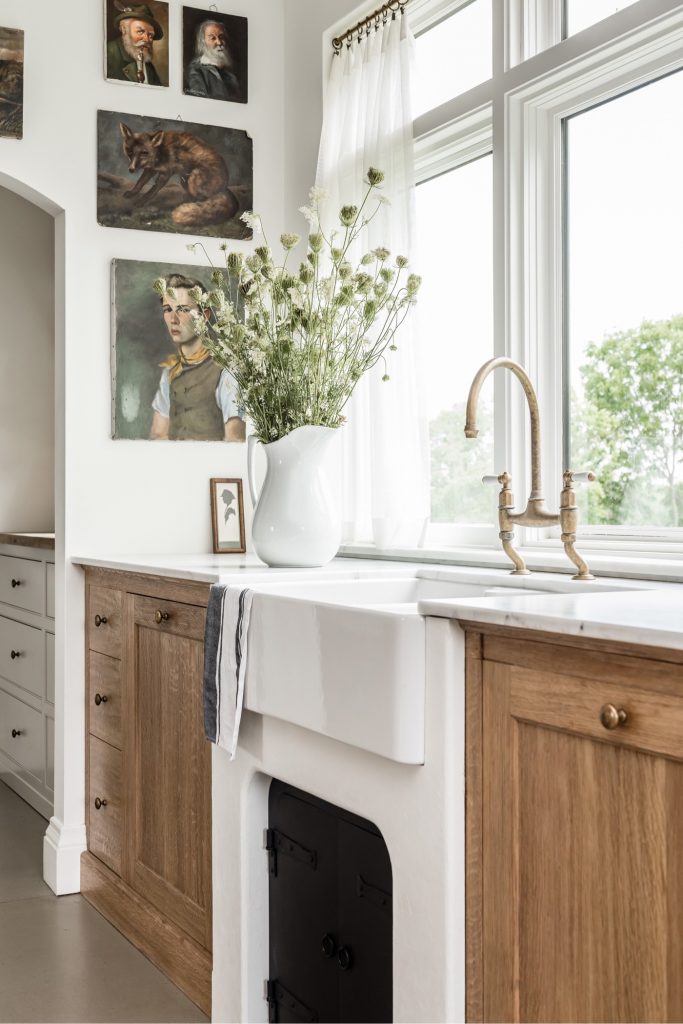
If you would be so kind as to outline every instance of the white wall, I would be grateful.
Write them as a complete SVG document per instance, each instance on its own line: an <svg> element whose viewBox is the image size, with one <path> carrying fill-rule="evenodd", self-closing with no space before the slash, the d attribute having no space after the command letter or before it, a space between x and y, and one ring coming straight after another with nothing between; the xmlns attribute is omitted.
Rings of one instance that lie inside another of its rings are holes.
<svg viewBox="0 0 683 1024"><path fill-rule="evenodd" d="M217 443L159 443L112 441L110 437L110 400L109 277L112 258L194 262L186 247L188 236L105 228L96 223L96 110L101 109L216 124L247 130L254 139L254 204L274 239L292 219L283 217L284 204L291 213L303 202L314 177L321 108L321 31L353 6L341 0L219 0L218 10L249 17L249 104L237 105L183 96L181 89L181 21L183 0L170 0L170 89L155 89L105 81L103 74L103 0L69 0L68 6L48 0L0 0L0 25L24 29L26 46L24 140L0 140L0 184L33 200L56 217L56 644L55 813L45 843L45 877L58 893L78 889L79 855L84 841L84 716L83 585L80 573L68 560L80 554L157 552L199 553L211 550L207 480L212 476L246 476L246 446ZM205 8L209 4L187 0L188 5ZM247 530L252 510L246 501Z"/></svg>
<svg viewBox="0 0 683 1024"><path fill-rule="evenodd" d="M0 322L0 520L0 531L51 532L54 526L54 220L50 215L14 193L0 187L0 308L3 312Z"/></svg>

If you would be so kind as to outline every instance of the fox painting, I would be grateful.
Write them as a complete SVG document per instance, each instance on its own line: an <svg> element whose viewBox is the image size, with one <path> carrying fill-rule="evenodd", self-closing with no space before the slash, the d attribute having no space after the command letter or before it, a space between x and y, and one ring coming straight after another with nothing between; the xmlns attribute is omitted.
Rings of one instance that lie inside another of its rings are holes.
<svg viewBox="0 0 683 1024"><path fill-rule="evenodd" d="M129 162L130 174L143 171L134 186L124 193L125 198L133 198L136 205L146 205L169 181L173 176L177 176L188 200L174 208L172 218L176 224L192 226L209 224L232 219L238 208L238 201L228 186L228 172L224 160L216 150L189 133L176 131L132 132L126 124L120 123L124 153ZM142 191L151 180L152 186L146 192Z"/></svg>
<svg viewBox="0 0 683 1024"><path fill-rule="evenodd" d="M99 157L98 220L103 225L199 234L229 238L251 237L239 214L252 207L252 145L247 133L220 128L160 121L129 115L122 119L113 113L99 111ZM117 153L112 138L113 132L119 141ZM127 175L137 176L131 185Z"/></svg>

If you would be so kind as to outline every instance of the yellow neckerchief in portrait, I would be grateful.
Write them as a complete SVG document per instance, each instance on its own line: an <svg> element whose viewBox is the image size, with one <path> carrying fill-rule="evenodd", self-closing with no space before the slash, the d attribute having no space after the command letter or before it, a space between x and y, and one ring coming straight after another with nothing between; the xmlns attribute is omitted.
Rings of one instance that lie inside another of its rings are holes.
<svg viewBox="0 0 683 1024"><path fill-rule="evenodd" d="M176 354L170 356L158 365L162 368L169 368L169 380L172 381L182 373L184 369L191 366L195 366L203 362L208 358L211 358L211 354L205 346L201 346L199 350L193 355L189 356L185 356L181 350Z"/></svg>

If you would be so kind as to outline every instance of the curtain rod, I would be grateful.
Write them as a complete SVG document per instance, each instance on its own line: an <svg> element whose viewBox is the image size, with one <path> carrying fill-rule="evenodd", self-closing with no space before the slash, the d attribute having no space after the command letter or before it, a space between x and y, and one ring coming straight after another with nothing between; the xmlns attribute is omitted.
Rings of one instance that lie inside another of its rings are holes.
<svg viewBox="0 0 683 1024"><path fill-rule="evenodd" d="M340 53L345 40L350 47L355 35L360 43L364 32L368 35L374 23L376 30L381 23L386 23L390 11L394 17L397 12L402 13L409 0L389 0L378 9L339 36L332 39L332 45L336 54Z"/></svg>

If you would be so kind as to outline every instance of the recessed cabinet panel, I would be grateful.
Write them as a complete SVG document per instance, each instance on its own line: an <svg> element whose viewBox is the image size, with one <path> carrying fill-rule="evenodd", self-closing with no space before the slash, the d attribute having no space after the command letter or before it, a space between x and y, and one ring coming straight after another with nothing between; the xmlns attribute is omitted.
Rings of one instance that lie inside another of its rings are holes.
<svg viewBox="0 0 683 1024"><path fill-rule="evenodd" d="M95 586L90 586L87 606L88 626L88 644L90 649L115 658L121 658L122 640L122 593L117 590Z"/></svg>
<svg viewBox="0 0 683 1024"><path fill-rule="evenodd" d="M90 732L115 747L122 748L121 718L122 713L121 700L121 661L90 651L89 656L89 670Z"/></svg>
<svg viewBox="0 0 683 1024"><path fill-rule="evenodd" d="M45 645L42 631L4 616L0 616L0 676L13 682L40 698L45 695Z"/></svg>
<svg viewBox="0 0 683 1024"><path fill-rule="evenodd" d="M117 874L121 874L122 831L123 811L122 752L95 737L90 736L90 751L88 806L89 827L88 834L88 847L92 853L105 863Z"/></svg>
<svg viewBox="0 0 683 1024"><path fill-rule="evenodd" d="M14 606L40 614L44 614L45 608L45 576L44 563L22 558L0 555L0 601Z"/></svg>
<svg viewBox="0 0 683 1024"><path fill-rule="evenodd" d="M43 755L43 718L40 712L8 694L0 690L0 747L15 761L42 782L44 778Z"/></svg>

